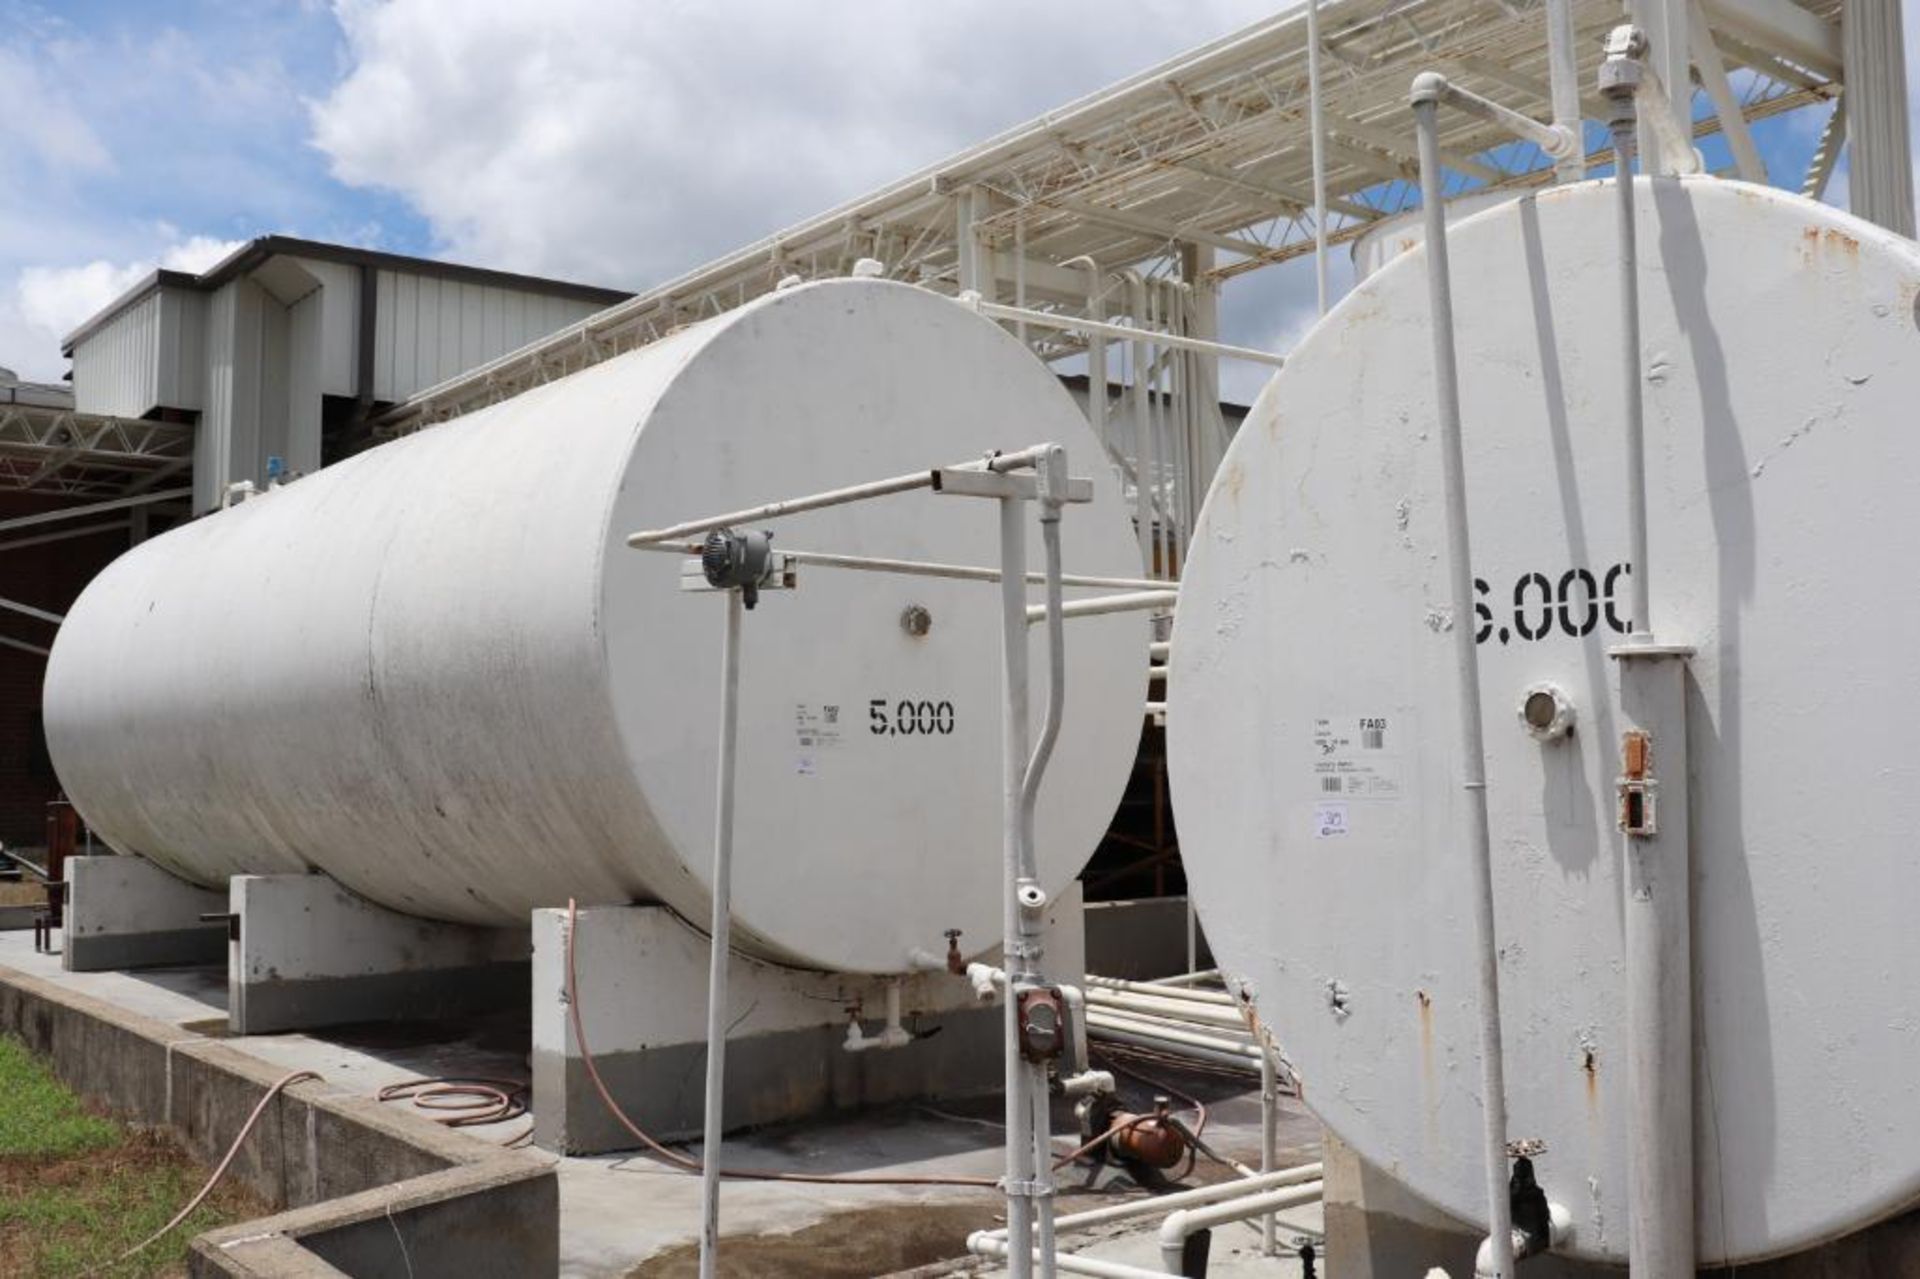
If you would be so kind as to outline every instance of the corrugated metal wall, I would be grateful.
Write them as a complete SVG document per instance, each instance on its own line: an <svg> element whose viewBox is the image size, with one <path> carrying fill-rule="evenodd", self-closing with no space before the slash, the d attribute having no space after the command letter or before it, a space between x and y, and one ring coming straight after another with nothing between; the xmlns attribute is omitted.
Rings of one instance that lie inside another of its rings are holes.
<svg viewBox="0 0 1920 1279"><path fill-rule="evenodd" d="M552 332L601 309L601 305L490 286L382 270L377 273L375 397L392 403Z"/></svg>
<svg viewBox="0 0 1920 1279"><path fill-rule="evenodd" d="M196 411L203 407L206 357L204 340L206 297L191 290L160 288L132 304L75 346L73 371L76 405L78 411L139 418L157 407Z"/></svg>
<svg viewBox="0 0 1920 1279"><path fill-rule="evenodd" d="M158 360L162 297L158 291L127 308L76 346L74 353L75 408L82 412L138 417L158 403Z"/></svg>

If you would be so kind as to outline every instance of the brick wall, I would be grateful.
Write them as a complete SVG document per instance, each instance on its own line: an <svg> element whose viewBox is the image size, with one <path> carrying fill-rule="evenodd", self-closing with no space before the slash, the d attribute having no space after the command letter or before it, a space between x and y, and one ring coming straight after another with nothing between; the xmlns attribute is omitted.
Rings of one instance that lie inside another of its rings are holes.
<svg viewBox="0 0 1920 1279"><path fill-rule="evenodd" d="M0 645L0 843L34 846L44 843L45 804L58 793L40 731L40 701L45 658ZM126 533L122 529L25 548L0 549L0 597L63 614L89 580L127 547ZM48 648L55 631L53 625L10 611L0 609L0 635ZM0 520L70 505L71 501L18 492L0 492ZM60 522L0 534L1 543L77 526Z"/></svg>

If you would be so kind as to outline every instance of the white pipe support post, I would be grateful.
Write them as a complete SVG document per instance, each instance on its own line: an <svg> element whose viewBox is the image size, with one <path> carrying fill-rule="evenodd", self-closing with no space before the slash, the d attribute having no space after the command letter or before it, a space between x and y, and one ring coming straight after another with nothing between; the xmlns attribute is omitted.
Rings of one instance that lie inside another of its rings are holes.
<svg viewBox="0 0 1920 1279"><path fill-rule="evenodd" d="M1145 312L1145 284L1137 272L1128 270L1121 277L1127 288L1127 305L1132 331L1128 352L1131 376L1127 388L1134 451L1135 509L1136 535L1140 550L1143 576L1153 578L1154 558L1151 541L1154 515L1150 472L1148 464L1148 425L1145 398L1145 380L1149 359L1142 319Z"/></svg>
<svg viewBox="0 0 1920 1279"><path fill-rule="evenodd" d="M1171 1274L1182 1274L1182 1256L1187 1238L1200 1231L1320 1200L1325 1192L1321 1181L1312 1181L1300 1185L1270 1190L1241 1199L1232 1199L1206 1206L1176 1210L1166 1218L1159 1233L1162 1263Z"/></svg>
<svg viewBox="0 0 1920 1279"><path fill-rule="evenodd" d="M1039 979L1045 894L1038 886L1028 841L1027 776L1030 764L1029 725L1030 692L1026 592L1026 498L1011 491L999 498L1003 625L1003 818L1004 950L1008 996L1005 1002L1005 1065L1006 1171L1004 1183L1009 1227L1008 1267L1011 1279L1030 1279L1036 1250L1042 1257L1042 1279L1051 1273L1051 1158L1040 1158L1042 1144L1050 1152L1050 1134L1040 1113L1046 1097L1044 1065L1027 1061L1021 1050L1018 992ZM1057 589L1057 575L1048 590Z"/></svg>
<svg viewBox="0 0 1920 1279"><path fill-rule="evenodd" d="M1306 7L1306 28L1310 110L1311 158L1315 232L1315 274L1319 315L1325 315L1329 307L1327 206L1328 204L1319 17L1319 0L1308 0Z"/></svg>
<svg viewBox="0 0 1920 1279"><path fill-rule="evenodd" d="M1273 1173L1277 1160L1277 1126L1279 1102L1278 1068L1275 1051L1270 1041L1263 1038L1260 1044L1261 1102L1261 1174ZM1268 1257L1277 1254L1277 1222L1275 1212L1269 1211L1262 1215L1262 1253Z"/></svg>
<svg viewBox="0 0 1920 1279"><path fill-rule="evenodd" d="M1461 717L1460 765L1466 801L1465 853L1472 882L1474 939L1477 956L1485 1171L1495 1279L1513 1279L1506 1101L1490 829L1487 799L1480 673L1472 618L1475 600L1467 494L1437 112L1446 86L1443 78L1428 74L1414 80L1412 99L1417 124L1428 271L1436 399L1445 479L1457 693Z"/></svg>
<svg viewBox="0 0 1920 1279"><path fill-rule="evenodd" d="M1622 901L1627 1016L1628 1236L1629 1268L1637 1276L1692 1275L1696 1269L1691 974L1690 863L1685 696L1688 649L1631 639L1610 650L1618 665L1621 722L1629 738L1639 738L1639 748L1624 740L1621 791L1624 883ZM1628 789L1640 789L1640 825L1627 825Z"/></svg>
<svg viewBox="0 0 1920 1279"><path fill-rule="evenodd" d="M1556 181L1562 183L1579 181L1585 177L1584 119L1580 99L1578 74L1577 33L1573 12L1573 0L1546 0L1545 7L1549 55L1550 91L1553 108L1553 125L1566 131L1577 142L1566 154L1556 159Z"/></svg>
<svg viewBox="0 0 1920 1279"><path fill-rule="evenodd" d="M1685 694L1688 648L1659 642L1651 618L1644 410L1641 382L1636 217L1631 161L1639 94L1645 83L1636 66L1641 45L1616 29L1602 73L1602 88L1613 104L1618 208L1622 409L1626 435L1633 615L1627 640L1609 651L1618 664L1622 762L1618 800L1625 875L1622 904L1628 1027L1627 1037L1629 1264L1636 1275L1692 1274L1696 1260L1693 1140L1690 859Z"/></svg>
<svg viewBox="0 0 1920 1279"><path fill-rule="evenodd" d="M723 674L718 747L715 836L712 877L706 1067L702 1153L702 1229L699 1263L700 1279L715 1279L719 1239L719 1199L723 1137L724 1062L728 1019L728 972L731 913L730 902L741 629L744 609L741 589L728 590L722 657Z"/></svg>

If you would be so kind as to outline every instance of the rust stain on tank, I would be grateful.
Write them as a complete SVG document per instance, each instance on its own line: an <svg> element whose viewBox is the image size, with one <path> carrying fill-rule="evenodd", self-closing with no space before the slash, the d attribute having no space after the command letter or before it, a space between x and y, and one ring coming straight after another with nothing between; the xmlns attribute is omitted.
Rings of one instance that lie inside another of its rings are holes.
<svg viewBox="0 0 1920 1279"><path fill-rule="evenodd" d="M1802 230L1801 253L1803 261L1810 265L1823 254L1836 258L1857 263L1860 247L1858 239L1835 227L1808 226Z"/></svg>
<svg viewBox="0 0 1920 1279"><path fill-rule="evenodd" d="M1244 471L1241 465L1236 462L1225 467L1220 475L1219 484L1222 489L1237 507L1244 483Z"/></svg>
<svg viewBox="0 0 1920 1279"><path fill-rule="evenodd" d="M1432 1001L1431 996L1424 990L1415 990L1420 1026L1420 1046L1422 1081L1426 1134L1429 1144L1438 1145L1439 1133L1436 1099L1436 1082L1434 1078L1434 1039Z"/></svg>
<svg viewBox="0 0 1920 1279"><path fill-rule="evenodd" d="M1598 1091L1598 1072L1597 1053L1592 1047L1584 1049L1582 1066L1589 1113L1597 1112L1599 1100Z"/></svg>

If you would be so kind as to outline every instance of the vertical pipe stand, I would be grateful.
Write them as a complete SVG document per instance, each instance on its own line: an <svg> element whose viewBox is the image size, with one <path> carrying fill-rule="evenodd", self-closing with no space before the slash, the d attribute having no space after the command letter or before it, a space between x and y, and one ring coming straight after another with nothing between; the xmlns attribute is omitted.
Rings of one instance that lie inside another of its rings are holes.
<svg viewBox="0 0 1920 1279"><path fill-rule="evenodd" d="M1648 637L1609 650L1618 663L1619 701L1623 731L1618 823L1622 831L1624 957L1627 1000L1628 1220L1630 1272L1651 1279L1682 1279L1695 1271L1695 1218L1690 916L1690 865L1685 684L1689 648L1656 644Z"/></svg>
<svg viewBox="0 0 1920 1279"><path fill-rule="evenodd" d="M1447 537L1454 617L1452 629L1461 717L1460 765L1467 802L1466 851L1474 883L1472 896L1480 1026L1485 1170L1487 1183L1490 1250L1489 1279L1512 1279L1514 1267L1506 1142L1507 1119L1489 818L1486 792L1482 701L1473 617L1474 593L1443 187L1438 137L1439 76L1417 77L1412 96L1418 134L1436 390L1447 501Z"/></svg>
<svg viewBox="0 0 1920 1279"><path fill-rule="evenodd" d="M701 1279L715 1279L719 1239L719 1198L723 1128L724 1063L728 1012L728 966L730 950L730 894L738 708L739 655L743 613L742 589L728 590L722 660L723 674L718 751L714 858L712 874L712 899L702 1171L702 1227L699 1270Z"/></svg>
<svg viewBox="0 0 1920 1279"><path fill-rule="evenodd" d="M1030 972L1024 921L1017 888L1023 876L1021 801L1029 752L1029 648L1027 620L1025 499L1010 495L999 498L1002 603L1003 609L1003 757L1004 961L1008 979L1005 1006L1006 1061L1005 1088L1008 1268L1011 1279L1027 1279L1032 1273L1036 1187L1035 1133L1031 1070L1019 1052L1020 1034L1016 988Z"/></svg>

